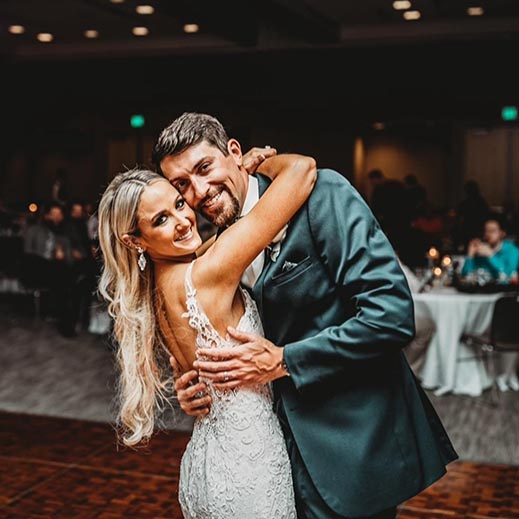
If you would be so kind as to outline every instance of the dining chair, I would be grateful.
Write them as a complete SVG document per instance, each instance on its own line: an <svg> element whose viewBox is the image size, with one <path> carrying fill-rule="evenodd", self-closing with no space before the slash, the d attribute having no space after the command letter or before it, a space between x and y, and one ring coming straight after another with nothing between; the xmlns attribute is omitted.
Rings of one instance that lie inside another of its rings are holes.
<svg viewBox="0 0 519 519"><path fill-rule="evenodd" d="M490 328L487 333L480 335L464 334L461 339L466 344L478 348L480 352L479 356L487 359L491 378L492 378L492 390L490 403L497 406L499 391L497 385L497 364L496 357L501 354L506 353L519 352L519 293L505 294L496 300L493 310Z"/></svg>

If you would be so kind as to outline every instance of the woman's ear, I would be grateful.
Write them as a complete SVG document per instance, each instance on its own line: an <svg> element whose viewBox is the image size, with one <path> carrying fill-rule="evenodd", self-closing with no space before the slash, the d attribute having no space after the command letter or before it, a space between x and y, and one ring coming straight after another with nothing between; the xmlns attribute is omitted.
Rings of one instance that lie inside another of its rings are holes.
<svg viewBox="0 0 519 519"><path fill-rule="evenodd" d="M121 239L126 246L131 249L136 249L138 245L135 240L135 237L127 233L126 233L121 236Z"/></svg>
<svg viewBox="0 0 519 519"><path fill-rule="evenodd" d="M228 140L227 147L229 153L233 158L238 166L242 166L242 152L240 143L239 143L236 139L232 138Z"/></svg>

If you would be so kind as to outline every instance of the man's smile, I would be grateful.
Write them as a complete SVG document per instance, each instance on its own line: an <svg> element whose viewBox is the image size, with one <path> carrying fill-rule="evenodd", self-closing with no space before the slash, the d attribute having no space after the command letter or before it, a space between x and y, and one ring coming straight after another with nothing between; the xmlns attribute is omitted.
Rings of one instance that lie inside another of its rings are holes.
<svg viewBox="0 0 519 519"><path fill-rule="evenodd" d="M219 192L213 196L206 202L203 205L204 208L209 208L216 204L219 200L221 197L223 191L221 191Z"/></svg>

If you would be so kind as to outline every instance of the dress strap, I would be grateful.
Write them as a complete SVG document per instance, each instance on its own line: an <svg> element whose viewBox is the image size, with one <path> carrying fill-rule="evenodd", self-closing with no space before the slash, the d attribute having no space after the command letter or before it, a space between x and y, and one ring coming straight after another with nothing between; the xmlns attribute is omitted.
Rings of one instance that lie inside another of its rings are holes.
<svg viewBox="0 0 519 519"><path fill-rule="evenodd" d="M193 283L192 276L192 271L195 260L193 260L188 266L186 270L184 282L186 295L186 304L187 312L184 312L181 317L184 318L189 318L193 316L193 314L199 314L196 299L196 290Z"/></svg>
<svg viewBox="0 0 519 519"><path fill-rule="evenodd" d="M185 289L187 298L194 297L196 294L196 290L193 283L192 278L192 272L193 266L196 260L195 258L189 265L186 270L185 277Z"/></svg>
<svg viewBox="0 0 519 519"><path fill-rule="evenodd" d="M199 306L196 296L197 292L192 280L192 270L195 260L193 260L186 270L185 277L186 305L187 311L182 314L182 319L187 317L190 327L197 331L196 344L197 347L217 347L221 343L221 339L206 315Z"/></svg>

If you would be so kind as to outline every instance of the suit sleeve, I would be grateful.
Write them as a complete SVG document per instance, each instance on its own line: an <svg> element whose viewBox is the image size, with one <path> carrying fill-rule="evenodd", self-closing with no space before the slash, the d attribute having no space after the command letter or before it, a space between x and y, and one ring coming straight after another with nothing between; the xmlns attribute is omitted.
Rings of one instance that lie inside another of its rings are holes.
<svg viewBox="0 0 519 519"><path fill-rule="evenodd" d="M410 291L396 254L372 213L360 195L345 178L330 170L320 170L318 182L308 202L308 219L315 247L337 291L337 297L346 298L346 304L353 303L354 315L341 323L325 328L317 335L284 345L284 357L297 390L302 391L344 371L345 367L355 368L356 363L376 358L399 350L413 339L415 331L413 303Z"/></svg>

